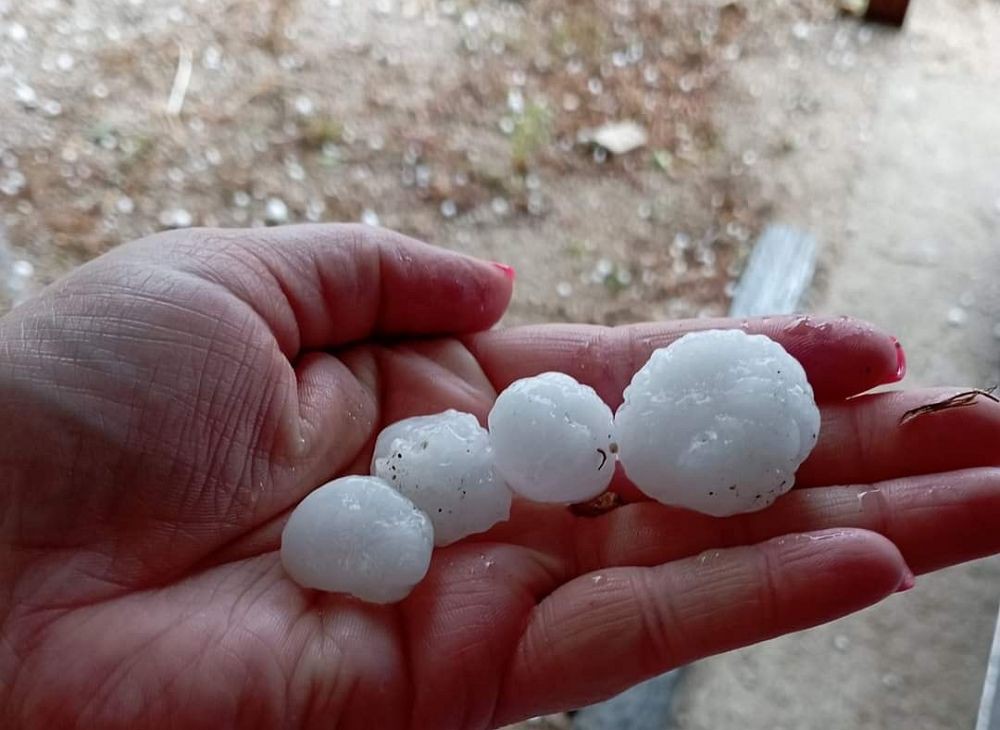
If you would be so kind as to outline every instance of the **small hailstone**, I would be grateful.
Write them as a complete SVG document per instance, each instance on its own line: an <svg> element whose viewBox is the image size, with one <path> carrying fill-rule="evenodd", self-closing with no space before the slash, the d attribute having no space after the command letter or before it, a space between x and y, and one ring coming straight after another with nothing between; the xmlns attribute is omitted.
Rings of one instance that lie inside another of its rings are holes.
<svg viewBox="0 0 1000 730"><path fill-rule="evenodd" d="M968 317L968 313L964 308L957 306L950 308L947 314L947 320L948 324L954 327L960 327L967 323Z"/></svg>
<svg viewBox="0 0 1000 730"><path fill-rule="evenodd" d="M13 21L8 28L8 34L10 38L16 42L21 42L27 38L27 31L25 27L19 23Z"/></svg>
<svg viewBox="0 0 1000 730"><path fill-rule="evenodd" d="M448 218L452 218L456 216L457 212L457 205L453 200L447 199L442 202L440 206L440 211L443 217Z"/></svg>
<svg viewBox="0 0 1000 730"><path fill-rule="evenodd" d="M664 349L657 350L628 386L615 420L615 435L620 446L620 459L630 480L649 496L665 504L683 507L718 517L761 510L792 488L796 471L816 444L821 418L803 367L778 344L766 337L730 330L691 333Z"/></svg>
<svg viewBox="0 0 1000 730"><path fill-rule="evenodd" d="M193 218L190 212L182 208L163 210L159 216L159 222L163 227L177 229L190 227L193 223Z"/></svg>
<svg viewBox="0 0 1000 730"><path fill-rule="evenodd" d="M279 225L288 222L289 212L286 204L281 198L269 198L266 203L265 210L265 219L268 224L273 225Z"/></svg>
<svg viewBox="0 0 1000 730"><path fill-rule="evenodd" d="M296 507L285 526L282 536L281 559L285 569L294 581L305 587L340 593L348 593L368 602L383 604L401 601L426 574L432 554L434 537L430 520L407 499L383 481L373 477L351 476L333 481L313 491Z"/></svg>
<svg viewBox="0 0 1000 730"><path fill-rule="evenodd" d="M33 108L37 106L38 102L37 92L31 87L18 81L15 91L15 98L23 105L29 108Z"/></svg>
<svg viewBox="0 0 1000 730"><path fill-rule="evenodd" d="M115 203L115 207L118 212L126 215L134 212L135 206L134 200L131 197L122 195Z"/></svg>
<svg viewBox="0 0 1000 730"><path fill-rule="evenodd" d="M309 116L314 110L314 104L311 98L305 95L299 95L294 100L293 104L297 113L303 116Z"/></svg>
<svg viewBox="0 0 1000 730"><path fill-rule="evenodd" d="M12 264L11 269L13 275L19 278L25 279L30 278L34 275L35 270L33 264L26 260L17 260Z"/></svg>
<svg viewBox="0 0 1000 730"><path fill-rule="evenodd" d="M533 501L553 503L575 503L588 501L606 490L614 473L616 448L612 442L613 418L610 410L593 389L562 373L547 373L517 381L501 393L488 417L490 433L496 457L496 469L515 492Z"/></svg>
<svg viewBox="0 0 1000 730"><path fill-rule="evenodd" d="M509 518L512 496L510 490L495 471L493 451L488 433L473 415L450 410L440 414L407 419L387 427L377 438L372 463L372 473L387 482L427 514L433 524L436 546L446 546L470 535L480 533Z"/></svg>

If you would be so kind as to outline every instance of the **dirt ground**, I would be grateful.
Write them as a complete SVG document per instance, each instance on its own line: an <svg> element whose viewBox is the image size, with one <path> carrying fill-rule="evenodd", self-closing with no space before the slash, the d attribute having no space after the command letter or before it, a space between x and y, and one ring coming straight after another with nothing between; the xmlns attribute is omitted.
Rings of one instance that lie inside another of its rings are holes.
<svg viewBox="0 0 1000 730"><path fill-rule="evenodd" d="M508 321L564 320L610 322L719 313L767 208L745 151L721 146L716 121L719 79L744 56L788 33L795 22L831 14L820 0L678 4L657 0L603 0L566 7L555 0L371 0L363 3L344 0L117 0L0 2L0 196L10 294L13 300L71 267L121 242L167 228L203 225L256 226L303 221L360 221L394 228L418 237L512 264L519 270L519 291ZM639 149L617 156L591 141L592 132L608 122L637 122L648 139Z"/></svg>
<svg viewBox="0 0 1000 730"><path fill-rule="evenodd" d="M257 226L310 221L364 221L516 266L519 287L506 323L552 320L612 322L722 314L755 234L771 220L796 224L816 234L825 247L812 309L867 317L900 334L910 353L914 382L988 384L1000 378L998 295L1000 196L996 89L1000 87L1000 8L994 0L914 0L913 21L902 35L844 19L828 0L596 0L569 4L550 0L75 0L0 1L0 311L63 272L122 242L166 228L206 225ZM676 726L687 730L806 728L970 728L1000 580L995 560L920 581L919 589L851 620L699 664L684 684ZM637 149L617 156L591 141L594 128L621 120L639 123L648 139Z"/></svg>

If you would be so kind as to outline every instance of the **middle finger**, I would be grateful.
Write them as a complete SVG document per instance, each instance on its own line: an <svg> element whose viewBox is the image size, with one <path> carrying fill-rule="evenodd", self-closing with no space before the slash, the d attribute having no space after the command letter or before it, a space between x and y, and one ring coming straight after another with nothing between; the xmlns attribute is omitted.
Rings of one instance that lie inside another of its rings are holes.
<svg viewBox="0 0 1000 730"><path fill-rule="evenodd" d="M863 396L823 407L819 443L796 475L796 486L807 487L841 484L868 483L895 478L978 467L1000 466L1000 405L983 396L978 396L971 405L929 413L909 420L904 419L907 413L926 405L942 402L963 391L953 389L929 389L875 394Z"/></svg>

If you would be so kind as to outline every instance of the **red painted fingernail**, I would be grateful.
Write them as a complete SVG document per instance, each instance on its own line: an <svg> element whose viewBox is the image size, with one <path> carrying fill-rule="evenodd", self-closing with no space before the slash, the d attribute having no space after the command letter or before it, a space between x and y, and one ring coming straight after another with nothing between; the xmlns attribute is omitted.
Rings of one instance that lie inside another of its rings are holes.
<svg viewBox="0 0 1000 730"><path fill-rule="evenodd" d="M899 593L904 593L914 588L916 584L915 577L911 570L907 569L907 570L896 592Z"/></svg>
<svg viewBox="0 0 1000 730"><path fill-rule="evenodd" d="M505 264L494 262L493 265L494 266L504 273L504 274L510 281L514 281L516 277L516 273L513 267Z"/></svg>
<svg viewBox="0 0 1000 730"><path fill-rule="evenodd" d="M900 342L894 336L892 339L896 350L897 358L897 370L895 380L894 382L898 382L904 379L907 369L907 361L905 352Z"/></svg>

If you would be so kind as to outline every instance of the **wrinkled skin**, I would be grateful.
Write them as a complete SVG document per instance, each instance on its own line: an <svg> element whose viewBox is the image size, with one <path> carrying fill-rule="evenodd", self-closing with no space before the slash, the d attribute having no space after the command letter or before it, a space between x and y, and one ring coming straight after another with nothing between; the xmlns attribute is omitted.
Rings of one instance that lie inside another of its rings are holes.
<svg viewBox="0 0 1000 730"><path fill-rule="evenodd" d="M746 329L772 335L803 362L820 400L824 421L819 445L800 473L797 488L764 513L716 520L641 501L620 474L615 487L632 503L599 517L577 517L566 508L517 503L511 521L480 537L437 551L428 578L401 604L381 607L300 588L284 575L277 554L283 520L303 495L336 475L364 471L379 428L404 417L454 407L484 417L499 390L518 377L560 369L593 386L614 408L632 374L652 351L690 330L741 324L732 322L679 322L611 329L567 325L486 332L503 313L513 285L504 270L370 228L318 226L256 231L187 231L130 244L84 267L0 320L0 544L0 726L129 728L342 727L486 728L540 713L596 701L683 662L837 618L910 586L916 574L1000 551L1000 408L988 401L898 424L905 410L939 399L945 392L911 391L851 398L901 375L897 347L887 334L845 319L794 326L784 319L750 321Z"/></svg>

